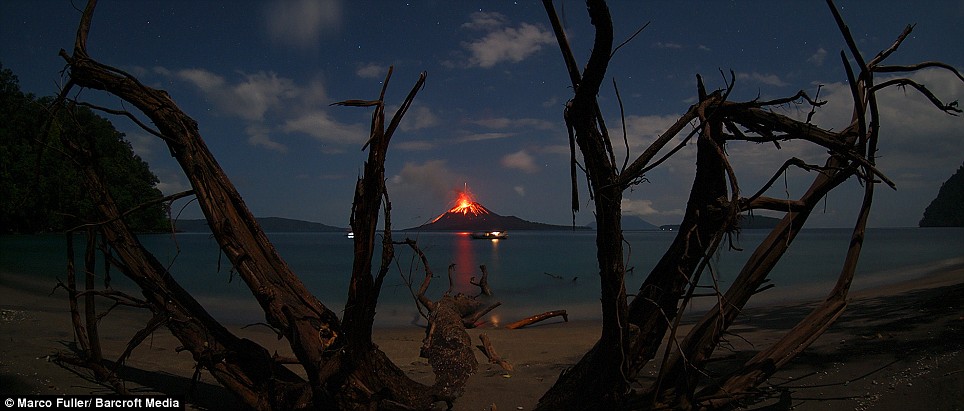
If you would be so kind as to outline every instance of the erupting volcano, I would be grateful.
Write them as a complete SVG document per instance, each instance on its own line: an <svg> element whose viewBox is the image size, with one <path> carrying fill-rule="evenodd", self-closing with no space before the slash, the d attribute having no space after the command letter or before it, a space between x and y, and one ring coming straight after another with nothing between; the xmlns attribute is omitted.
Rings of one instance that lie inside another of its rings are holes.
<svg viewBox="0 0 964 411"><path fill-rule="evenodd" d="M445 213L438 216L428 224L433 224L451 214L460 214L464 217L469 218L479 217L484 215L493 214L492 212L477 202L474 201L473 197L466 187L463 191L458 192L458 196L454 206Z"/></svg>
<svg viewBox="0 0 964 411"><path fill-rule="evenodd" d="M481 232L511 230L547 230L574 229L570 226L560 226L527 221L514 216L502 216L495 213L478 202L465 185L463 190L457 191L457 197L449 209L432 220L428 223L418 227L412 228L412 230L434 231L466 231Z"/></svg>

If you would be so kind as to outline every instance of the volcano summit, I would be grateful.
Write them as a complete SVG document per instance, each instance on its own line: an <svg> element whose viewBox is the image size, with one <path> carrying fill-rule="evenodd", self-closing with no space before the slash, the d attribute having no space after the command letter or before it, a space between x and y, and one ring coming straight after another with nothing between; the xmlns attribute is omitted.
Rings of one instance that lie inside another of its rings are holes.
<svg viewBox="0 0 964 411"><path fill-rule="evenodd" d="M514 216L502 216L493 212L474 200L467 189L460 192L454 206L428 223L408 230L429 231L490 231L513 230L562 230L587 229L588 227L578 226L578 227L548 224L528 221Z"/></svg>

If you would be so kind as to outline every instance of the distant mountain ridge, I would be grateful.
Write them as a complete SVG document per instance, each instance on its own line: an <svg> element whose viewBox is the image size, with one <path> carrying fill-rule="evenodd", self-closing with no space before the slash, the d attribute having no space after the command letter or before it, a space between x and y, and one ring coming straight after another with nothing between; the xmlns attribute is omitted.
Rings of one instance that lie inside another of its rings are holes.
<svg viewBox="0 0 964 411"><path fill-rule="evenodd" d="M255 218L265 232L344 232L347 228L341 228L314 222L292 219L276 217ZM188 219L186 220L176 220L172 221L176 231L181 232L211 232L206 219Z"/></svg>

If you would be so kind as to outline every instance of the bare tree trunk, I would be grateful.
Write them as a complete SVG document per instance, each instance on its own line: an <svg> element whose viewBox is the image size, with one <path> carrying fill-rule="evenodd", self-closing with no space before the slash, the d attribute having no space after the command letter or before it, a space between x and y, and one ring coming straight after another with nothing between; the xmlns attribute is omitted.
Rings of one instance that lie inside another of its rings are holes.
<svg viewBox="0 0 964 411"><path fill-rule="evenodd" d="M876 65L893 52L910 31L906 30L892 47L865 64L833 3L828 2L861 71L854 77L844 57L854 95L854 124L837 133L769 111L767 107L804 99L815 108L822 105L802 92L785 99L739 103L725 101L734 84L729 85L725 94L706 94L699 80L699 101L631 164L616 172L608 135L594 98L611 54L612 29L607 8L601 0L586 0L592 24L596 27L596 40L582 79L560 23L549 0L543 1L555 32L575 91L565 116L570 132L570 146L574 137L582 153L596 208L598 257L601 274L603 317L603 334L598 343L570 370L566 371L540 401L540 409L641 408L691 408L699 406L722 406L748 391L815 340L841 314L860 250L872 197L872 186L880 181L895 187L874 165L878 121L874 92L885 85L874 86L872 71L912 71L926 67L941 67L962 76L950 66L934 62L885 69ZM702 367L750 297L755 294L803 226L813 209L828 192L856 174L868 187L839 282L823 304L788 333L781 342L762 352L727 378L700 391L704 403L695 397L701 385ZM612 219L618 219L620 191L636 183L648 171L679 150L693 135L697 135L697 171L679 234L645 281L626 311L625 292L613 292L624 277L613 260L622 238ZM734 229L740 211L761 208L788 211L785 217L750 257L740 274L715 305L679 343L676 339L679 316L693 296L700 277L725 234ZM791 158L757 194L743 199L723 145L729 140L776 142L794 139L804 140L825 147L832 154L823 167L809 165ZM791 165L820 172L807 192L798 200L776 200L761 196L781 172ZM629 394L626 382L635 379L640 369L654 356L669 331L671 341L654 384ZM924 87L906 78L884 83L888 85L912 85L945 112L959 112L954 104L944 104ZM675 148L654 163L655 156L694 119L700 125ZM605 390L596 385L601 380L617 389ZM617 363L622 382L613 378ZM619 331L619 339L609 333Z"/></svg>
<svg viewBox="0 0 964 411"><path fill-rule="evenodd" d="M595 205L597 256L601 289L602 327L601 335L595 346L571 369L566 371L539 401L539 409L568 409L613 408L619 405L629 386L627 348L630 337L627 300L624 278L625 274L621 220L622 187L618 183L617 168L605 125L600 114L596 98L605 75L612 51L613 33L609 8L602 0L587 0L588 10L596 32L593 48L584 72L580 74L550 0L543 2L554 28L568 68L575 95L567 106L565 117L567 124L583 156Z"/></svg>
<svg viewBox="0 0 964 411"><path fill-rule="evenodd" d="M384 188L384 163L390 138L426 78L424 73L385 129L383 98L373 101L346 100L342 105L375 106L369 155L363 176L358 183L352 210L352 226L355 232L355 259L344 323L307 290L272 246L236 190L202 141L195 121L181 111L166 92L143 85L127 73L92 60L86 53L86 40L96 0L90 0L79 26L73 54L60 51L70 69L70 80L61 94L62 100L74 86L104 90L127 101L149 117L158 130L145 129L164 140L191 183L200 206L219 245L264 310L267 322L286 338L308 378L307 382L288 370L254 342L236 338L213 319L140 244L126 226L95 169L88 167L84 171L89 190L106 222L100 225L106 239L117 252L120 269L139 285L156 316L168 318L165 324L199 362L245 403L257 409L338 408L429 408L436 400L455 401L470 373L448 370L437 377L443 381L430 388L409 379L371 341L371 329L380 288L393 256L389 217L390 204ZM386 220L381 264L376 274L372 275L375 232L383 196ZM446 361L447 351L429 360ZM83 156L83 150L77 149L74 155ZM468 341L458 343L469 348Z"/></svg>

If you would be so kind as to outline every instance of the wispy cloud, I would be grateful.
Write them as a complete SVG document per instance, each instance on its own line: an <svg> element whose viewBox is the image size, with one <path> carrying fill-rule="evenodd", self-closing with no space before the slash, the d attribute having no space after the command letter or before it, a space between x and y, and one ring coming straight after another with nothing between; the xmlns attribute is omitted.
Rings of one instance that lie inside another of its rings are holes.
<svg viewBox="0 0 964 411"><path fill-rule="evenodd" d="M423 162L408 162L395 174L387 181L390 185L389 189L395 204L404 204L415 209L424 209L429 215L422 215L423 219L427 220L435 216L439 211L444 211L451 200L455 198L452 194L461 187L469 180L465 176L449 168L446 160L430 160Z"/></svg>
<svg viewBox="0 0 964 411"><path fill-rule="evenodd" d="M676 221L684 214L684 210L679 208L661 209L657 206L655 201L648 199L636 199L622 198L621 205L623 215L639 217L656 224L663 222ZM663 199L666 204L674 204L667 199Z"/></svg>
<svg viewBox="0 0 964 411"><path fill-rule="evenodd" d="M397 142L393 142L392 145L395 149L406 151L424 151L433 149L437 147L437 144L433 142L424 140L404 140Z"/></svg>
<svg viewBox="0 0 964 411"><path fill-rule="evenodd" d="M313 50L318 46L322 33L326 31L336 31L341 27L342 11L342 5L340 0L288 0L267 3L264 9L264 14L267 31L272 40L289 47L306 50Z"/></svg>
<svg viewBox="0 0 964 411"><path fill-rule="evenodd" d="M828 53L826 49L821 47L813 53L814 54L809 57L807 61L812 63L817 66L823 65Z"/></svg>
<svg viewBox="0 0 964 411"><path fill-rule="evenodd" d="M347 124L336 121L328 113L328 96L323 82L317 78L304 85L297 84L292 80L270 72L260 72L252 74L241 73L238 81L232 81L223 76L205 69L196 68L173 71L159 67L153 71L163 76L179 79L193 85L220 113L244 120L248 144L284 153L288 148L271 135L283 133L303 133L329 145L323 149L327 152L338 152L343 145L362 144L370 131L361 124ZM427 115L415 109L415 118L422 118L415 124L422 125L431 120L424 119Z"/></svg>
<svg viewBox="0 0 964 411"><path fill-rule="evenodd" d="M347 124L341 123L331 118L327 112L319 111L315 111L306 113L300 116L285 121L280 130L289 133L301 133L306 134L326 143L340 145L359 144L363 144L370 132L368 128L355 124Z"/></svg>
<svg viewBox="0 0 964 411"><path fill-rule="evenodd" d="M366 63L368 64L363 64L358 67L355 72L357 76L362 78L383 79L387 71L387 67L376 63Z"/></svg>
<svg viewBox="0 0 964 411"><path fill-rule="evenodd" d="M292 80L283 78L272 72L260 72L252 74L244 74L241 81L230 85L224 77L206 70L194 68L177 71L176 76L194 85L222 111L252 121L262 120L268 110L279 106L282 100L296 96L299 92Z"/></svg>
<svg viewBox="0 0 964 411"><path fill-rule="evenodd" d="M776 87L783 87L788 85L788 83L784 82L780 77L774 74L765 74L756 72L748 73L742 72L737 74L737 79L743 81L748 81Z"/></svg>
<svg viewBox="0 0 964 411"><path fill-rule="evenodd" d="M439 124L440 120L430 108L423 106L417 106L409 109L406 113L400 125L400 129L407 132L425 129L433 127Z"/></svg>
<svg viewBox="0 0 964 411"><path fill-rule="evenodd" d="M673 42L655 42L654 44L653 42L653 47L663 49L681 49L685 47L681 44Z"/></svg>
<svg viewBox="0 0 964 411"><path fill-rule="evenodd" d="M462 28L474 30L495 30L500 28L508 22L508 19L502 14L495 12L475 12L470 15L470 21L462 24Z"/></svg>
<svg viewBox="0 0 964 411"><path fill-rule="evenodd" d="M539 168L535 161L534 157L525 150L520 150L520 151L503 156L501 160L502 165L507 168L520 170L526 173L534 173L539 171Z"/></svg>
<svg viewBox="0 0 964 411"><path fill-rule="evenodd" d="M551 129L556 126L553 122L542 119L527 118L513 119L503 117L491 118L472 120L469 122L492 129L516 129L521 128L544 129Z"/></svg>
<svg viewBox="0 0 964 411"><path fill-rule="evenodd" d="M491 133L477 133L465 135L457 138L454 141L459 143L490 140L507 138L516 135L513 133L501 133L493 132Z"/></svg>
<svg viewBox="0 0 964 411"><path fill-rule="evenodd" d="M483 38L462 43L463 47L470 53L467 66L489 68L503 62L519 62L540 50L545 45L555 42L554 35L543 27L527 23L521 23L516 27L506 27L509 19L498 13L475 12L470 17L470 21L463 24L463 28L488 32Z"/></svg>
<svg viewBox="0 0 964 411"><path fill-rule="evenodd" d="M245 132L248 136L248 143L257 146L261 146L266 148L284 153L287 152L287 147L284 145L271 139L270 134L270 129L262 125L254 124L245 127Z"/></svg>

